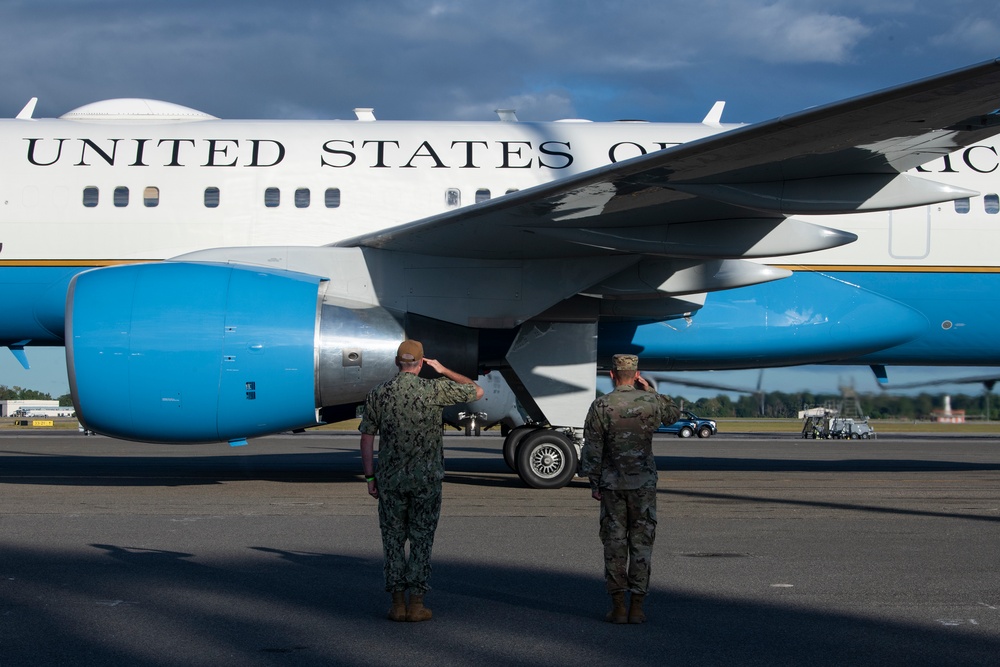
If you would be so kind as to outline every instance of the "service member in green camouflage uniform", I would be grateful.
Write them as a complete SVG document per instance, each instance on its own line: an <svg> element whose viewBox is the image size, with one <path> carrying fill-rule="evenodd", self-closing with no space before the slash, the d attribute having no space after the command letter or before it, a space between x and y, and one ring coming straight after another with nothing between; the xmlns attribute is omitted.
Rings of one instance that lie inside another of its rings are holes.
<svg viewBox="0 0 1000 667"><path fill-rule="evenodd" d="M444 465L442 431L443 406L476 400L483 396L483 390L470 379L445 367L439 361L423 357L423 347L418 341L408 340L400 344L395 360L400 372L392 379L375 387L367 396L363 418L360 424L362 461L369 494L379 500L379 517L385 560L385 585L393 600L388 617L395 621L422 621L431 619L431 611L423 605L423 598L428 588L432 544L440 513ZM426 380L417 376L425 363L444 377ZM375 470L374 445L376 435L380 436L377 471ZM407 540L410 544L408 559L404 550Z"/></svg>
<svg viewBox="0 0 1000 667"><path fill-rule="evenodd" d="M638 372L638 359L636 355L620 354L614 356L611 376L615 385L614 391L595 400L589 409L584 428L584 445L581 455L580 470L590 479L593 497L601 502L600 535L604 548L606 584L612 599L612 608L606 619L614 623L641 623L645 621L643 602L649 586L651 556L655 536L657 471L652 449L652 436L661 423L674 423L680 414L669 397L658 394ZM629 609L625 609L625 591L631 591ZM636 389L635 384L640 384L645 391Z"/></svg>

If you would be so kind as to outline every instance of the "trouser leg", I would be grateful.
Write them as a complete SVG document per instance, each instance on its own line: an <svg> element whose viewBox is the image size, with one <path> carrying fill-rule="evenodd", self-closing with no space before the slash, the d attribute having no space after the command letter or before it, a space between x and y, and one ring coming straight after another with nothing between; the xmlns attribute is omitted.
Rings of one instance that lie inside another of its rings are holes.
<svg viewBox="0 0 1000 667"><path fill-rule="evenodd" d="M415 492L411 496L410 516L407 531L407 537L410 543L410 552L405 575L406 582L411 593L422 594L429 590L428 580L431 572L431 556L436 528L439 521L442 495L441 483L440 482Z"/></svg>
<svg viewBox="0 0 1000 667"><path fill-rule="evenodd" d="M603 488L602 493L600 517L600 537L604 547L605 578L608 592L612 594L628 590L628 565L627 510L626 500L622 492Z"/></svg>
<svg viewBox="0 0 1000 667"><path fill-rule="evenodd" d="M400 494L392 492L382 492L379 498L379 518L383 544L384 562L385 590L391 593L407 590L405 543L407 536L409 520L409 509L405 498Z"/></svg>
<svg viewBox="0 0 1000 667"><path fill-rule="evenodd" d="M629 554L628 577L628 589L634 594L645 595L648 590L651 572L651 561L657 521L656 510L656 488L652 489L641 489L629 492L628 497L628 542Z"/></svg>

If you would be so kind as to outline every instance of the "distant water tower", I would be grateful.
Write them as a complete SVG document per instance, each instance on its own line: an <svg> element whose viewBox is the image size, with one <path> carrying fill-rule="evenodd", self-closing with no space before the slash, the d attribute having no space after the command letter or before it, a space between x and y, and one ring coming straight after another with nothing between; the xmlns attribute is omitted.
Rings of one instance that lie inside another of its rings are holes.
<svg viewBox="0 0 1000 667"><path fill-rule="evenodd" d="M934 410L934 421L941 423L965 423L965 410L952 410L951 404L950 395L944 395L944 405L943 410Z"/></svg>

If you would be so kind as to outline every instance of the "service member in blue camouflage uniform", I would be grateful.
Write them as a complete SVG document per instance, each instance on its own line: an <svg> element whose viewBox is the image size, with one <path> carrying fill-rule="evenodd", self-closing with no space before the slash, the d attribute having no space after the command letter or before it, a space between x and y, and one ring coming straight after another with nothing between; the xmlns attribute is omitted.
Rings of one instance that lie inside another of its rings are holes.
<svg viewBox="0 0 1000 667"><path fill-rule="evenodd" d="M428 588L432 545L440 513L444 464L442 430L444 406L480 399L484 391L472 380L443 366L440 362L424 357L422 343L408 339L399 345L396 358L399 373L392 379L373 388L366 399L363 418L360 424L362 461L369 494L379 500L379 517L385 560L384 570L386 590L393 595L389 618L395 621L423 621L432 618L431 611L423 605L423 598ZM444 376L436 379L419 378L419 372L425 364ZM376 434L380 437L377 472L375 468L374 444ZM404 549L408 540L410 544L408 559Z"/></svg>
<svg viewBox="0 0 1000 667"><path fill-rule="evenodd" d="M614 356L611 376L615 385L614 391L595 400L590 407L584 426L584 445L581 455L580 470L590 481L593 498L601 502L600 535L604 548L606 584L612 599L612 608L606 618L613 623L641 623L645 621L643 602L649 586L651 556L655 536L657 471L652 449L653 434L662 422L669 424L677 420L679 412L669 397L658 394L638 372L638 359L636 355L620 354ZM631 591L629 609L625 608L625 591ZM645 390L636 389L637 383Z"/></svg>

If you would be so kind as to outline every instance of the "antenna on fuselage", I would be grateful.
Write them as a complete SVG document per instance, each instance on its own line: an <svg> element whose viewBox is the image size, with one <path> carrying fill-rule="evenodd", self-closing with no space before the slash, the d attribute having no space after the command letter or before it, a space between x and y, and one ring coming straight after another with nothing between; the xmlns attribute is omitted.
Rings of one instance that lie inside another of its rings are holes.
<svg viewBox="0 0 1000 667"><path fill-rule="evenodd" d="M702 121L703 124L713 127L721 127L721 118L725 105L725 101L717 101L709 112Z"/></svg>
<svg viewBox="0 0 1000 667"><path fill-rule="evenodd" d="M363 121L368 122L375 121L376 119L373 108L355 108L354 112L356 115L358 121Z"/></svg>
<svg viewBox="0 0 1000 667"><path fill-rule="evenodd" d="M512 109L496 109L495 112L498 116L501 122L518 122L518 118L516 116L516 110Z"/></svg>
<svg viewBox="0 0 1000 667"><path fill-rule="evenodd" d="M32 118L38 99L37 97L32 97L22 110L17 114L16 119L21 119L23 120Z"/></svg>

